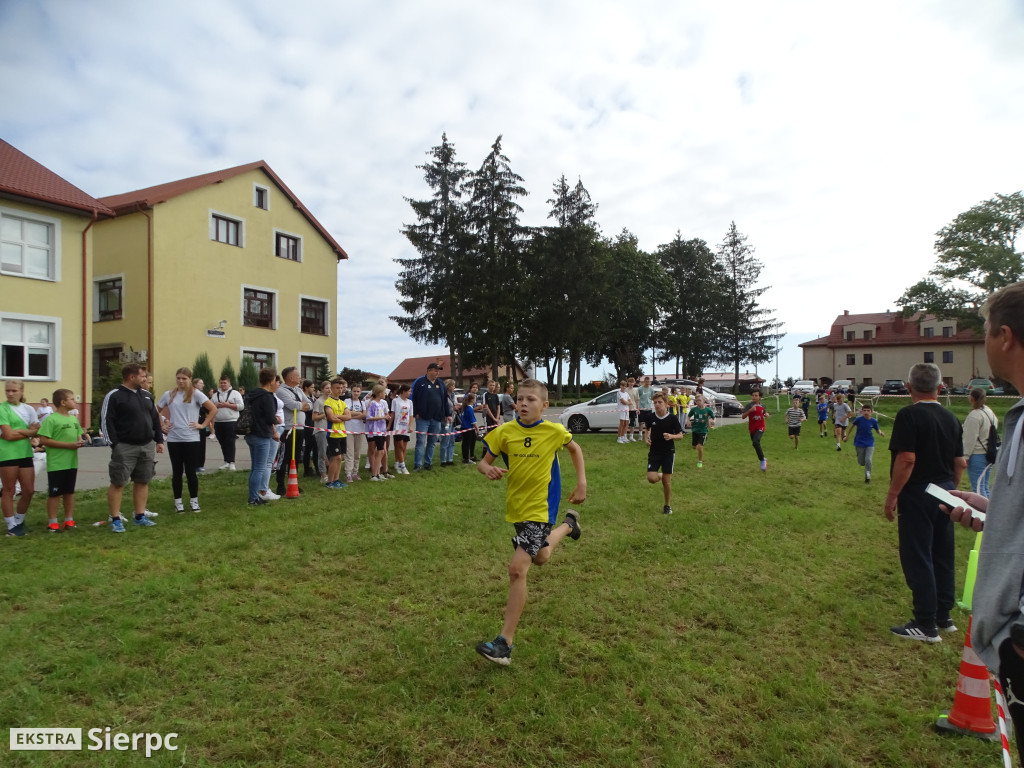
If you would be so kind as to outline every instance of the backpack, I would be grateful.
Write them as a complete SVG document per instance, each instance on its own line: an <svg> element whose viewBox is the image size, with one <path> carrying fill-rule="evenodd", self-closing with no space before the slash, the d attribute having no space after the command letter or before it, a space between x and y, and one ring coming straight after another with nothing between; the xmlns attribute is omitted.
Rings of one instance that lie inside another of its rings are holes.
<svg viewBox="0 0 1024 768"><path fill-rule="evenodd" d="M986 463L991 465L995 464L998 450L1001 444L997 429L994 420L990 421L987 447L985 455Z"/></svg>
<svg viewBox="0 0 1024 768"><path fill-rule="evenodd" d="M236 431L236 435L241 436L245 436L250 434L252 430L252 420L250 406L250 397L248 394L243 397L244 407L239 414L239 418L235 421Z"/></svg>

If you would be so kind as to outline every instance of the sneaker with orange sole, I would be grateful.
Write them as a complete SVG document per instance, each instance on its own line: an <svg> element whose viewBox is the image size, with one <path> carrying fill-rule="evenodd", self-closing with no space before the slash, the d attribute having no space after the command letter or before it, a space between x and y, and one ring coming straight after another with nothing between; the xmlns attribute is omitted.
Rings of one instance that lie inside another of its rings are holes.
<svg viewBox="0 0 1024 768"><path fill-rule="evenodd" d="M78 529L74 520L65 520L63 524L64 530L73 530Z"/></svg>

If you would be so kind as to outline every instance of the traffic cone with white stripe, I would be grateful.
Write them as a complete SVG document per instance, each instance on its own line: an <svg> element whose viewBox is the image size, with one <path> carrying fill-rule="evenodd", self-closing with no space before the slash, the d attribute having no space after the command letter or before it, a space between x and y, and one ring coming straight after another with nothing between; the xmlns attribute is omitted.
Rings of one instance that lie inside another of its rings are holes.
<svg viewBox="0 0 1024 768"><path fill-rule="evenodd" d="M939 732L973 736L990 741L998 741L999 737L995 723L992 717L991 700L991 692L988 669L973 650L971 643L971 620L969 619L961 662L958 682L952 710L939 717L934 726Z"/></svg>
<svg viewBox="0 0 1024 768"><path fill-rule="evenodd" d="M292 459L290 463L287 486L285 497L289 499L296 499L300 497L300 493L298 484L297 467L295 459Z"/></svg>

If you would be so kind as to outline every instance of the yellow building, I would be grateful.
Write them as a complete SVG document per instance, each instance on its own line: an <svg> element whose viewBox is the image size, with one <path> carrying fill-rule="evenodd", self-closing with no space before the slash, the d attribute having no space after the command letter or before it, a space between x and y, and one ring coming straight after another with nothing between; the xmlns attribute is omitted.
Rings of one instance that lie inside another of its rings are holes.
<svg viewBox="0 0 1024 768"><path fill-rule="evenodd" d="M331 361L336 353L337 264L348 255L265 162L258 162L100 199L118 215L96 227L92 309L94 359L99 371L107 359L145 361L156 380L154 390L157 394L173 386L175 369L192 365L198 354L206 351L215 375L229 359L237 372L244 354L254 356L258 367L297 365L308 378L324 360Z"/></svg>
<svg viewBox="0 0 1024 768"><path fill-rule="evenodd" d="M92 373L92 302L91 281L93 244L97 221L114 215L112 210L4 141L0 139L0 378L24 379L26 399L35 405L43 398L51 399L54 389L67 388L83 399L82 420L88 426Z"/></svg>

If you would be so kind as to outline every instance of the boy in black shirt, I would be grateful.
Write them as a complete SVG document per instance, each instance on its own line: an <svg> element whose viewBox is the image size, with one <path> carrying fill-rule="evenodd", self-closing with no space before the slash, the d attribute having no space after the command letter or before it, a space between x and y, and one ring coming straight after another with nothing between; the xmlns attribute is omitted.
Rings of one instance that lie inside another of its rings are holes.
<svg viewBox="0 0 1024 768"><path fill-rule="evenodd" d="M666 396L659 392L653 395L654 413L649 420L646 442L650 448L647 466L647 478L649 483L654 484L661 480L663 487L665 504L663 510L666 515L673 514L670 504L671 494L671 483L675 453L674 441L683 439L683 428L678 417L669 413Z"/></svg>

